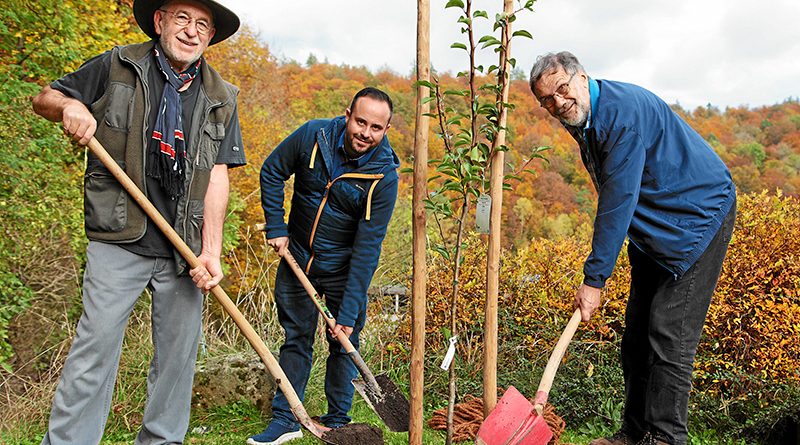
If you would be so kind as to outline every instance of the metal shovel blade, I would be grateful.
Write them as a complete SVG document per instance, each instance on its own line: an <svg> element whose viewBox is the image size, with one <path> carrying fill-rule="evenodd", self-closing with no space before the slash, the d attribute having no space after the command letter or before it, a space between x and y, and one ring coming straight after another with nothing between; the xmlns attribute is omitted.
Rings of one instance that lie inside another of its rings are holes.
<svg viewBox="0 0 800 445"><path fill-rule="evenodd" d="M373 411L377 413L390 431L397 432L406 432L409 428L409 403L405 396L394 383L386 374L380 374L375 377L377 388L361 379L356 379L352 380L353 385L361 396L367 403Z"/></svg>

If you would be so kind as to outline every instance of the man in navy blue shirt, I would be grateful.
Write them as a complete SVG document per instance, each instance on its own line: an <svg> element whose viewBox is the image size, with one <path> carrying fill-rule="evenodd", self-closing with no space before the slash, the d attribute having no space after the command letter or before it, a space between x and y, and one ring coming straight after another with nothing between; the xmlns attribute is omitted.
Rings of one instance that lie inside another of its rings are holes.
<svg viewBox="0 0 800 445"><path fill-rule="evenodd" d="M543 108L560 121L579 144L582 159L598 192L598 205L592 241L592 250L584 264L584 279L575 296L575 304L586 322L601 302L601 292L614 267L626 237L631 268L631 287L621 348L626 397L622 428L613 437L592 440L591 445L686 444L688 402L694 358L705 318L731 237L735 218L736 194L728 169L707 143L662 100L649 91L631 84L590 78L575 56L568 52L540 56L532 69L530 80L531 90Z"/></svg>

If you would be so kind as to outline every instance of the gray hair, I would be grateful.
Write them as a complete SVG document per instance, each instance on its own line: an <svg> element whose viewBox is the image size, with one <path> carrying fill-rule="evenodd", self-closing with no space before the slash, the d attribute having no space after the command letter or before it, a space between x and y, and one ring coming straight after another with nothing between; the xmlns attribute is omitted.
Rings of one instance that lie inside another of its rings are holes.
<svg viewBox="0 0 800 445"><path fill-rule="evenodd" d="M572 75L578 72L585 72L584 68L573 54L567 51L555 53L549 53L538 56L536 61L531 71L529 84L532 92L536 83L540 80L542 76L562 68L564 69L566 73Z"/></svg>

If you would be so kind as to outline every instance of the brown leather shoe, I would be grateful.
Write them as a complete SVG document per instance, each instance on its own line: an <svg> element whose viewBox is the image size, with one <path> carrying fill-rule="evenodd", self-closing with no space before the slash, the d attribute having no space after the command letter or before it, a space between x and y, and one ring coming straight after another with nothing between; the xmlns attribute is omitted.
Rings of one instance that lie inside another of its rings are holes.
<svg viewBox="0 0 800 445"><path fill-rule="evenodd" d="M589 445L638 445L634 440L627 435L628 434L621 430L609 437L595 439L590 442Z"/></svg>

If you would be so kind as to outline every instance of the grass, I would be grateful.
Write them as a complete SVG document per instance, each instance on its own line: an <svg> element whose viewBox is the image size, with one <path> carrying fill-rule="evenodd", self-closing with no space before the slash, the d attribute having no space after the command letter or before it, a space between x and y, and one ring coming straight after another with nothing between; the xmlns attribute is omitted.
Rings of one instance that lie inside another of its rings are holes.
<svg viewBox="0 0 800 445"><path fill-rule="evenodd" d="M134 309L126 335L116 388L102 444L129 444L133 442L140 426L146 391L146 377L152 350L150 339L149 298L145 295ZM24 379L25 392L20 393L0 392L0 445L38 445L44 433L58 373L68 346L67 340L47 347L54 357L51 366L41 379ZM251 401L240 400L221 407L193 411L185 444L242 445L248 436L261 432L269 421ZM258 264L245 262L242 271L233 266L229 274L237 282L236 275L256 276L259 285L230 296L273 352L277 351L282 335L271 300L270 278L277 263L269 257L255 255L266 259ZM386 372L401 389L408 389L408 365L398 366L390 347L396 340L397 320L386 316L372 316L362 335L362 352L374 373ZM236 327L210 298L205 309L205 340L200 353L212 355L233 351L250 350ZM562 438L562 444L586 445L593 438L609 435L615 431L621 414L620 406L610 403L595 408L599 416L581 425L571 425ZM305 406L311 416L325 413L325 400L323 386L326 342L318 337ZM427 367L425 378L425 420L429 419L433 410L446 404L446 400L435 395L446 379L435 365ZM700 430L690 434L690 445L745 445L744 441L727 439L713 430ZM356 393L351 414L354 421L382 427L382 421ZM516 381L532 377L532 371L523 363L513 363L500 376ZM445 443L445 432L429 429L426 424L423 433L423 444L437 445ZM383 429L385 442L391 445L408 443L408 433L393 433ZM378 300L370 303L372 313L392 314L392 304ZM460 388L462 392L480 393L479 379L473 377L471 387L463 379ZM291 444L298 445L321 443L307 432L305 437ZM463 373L477 373L475 366L456 359ZM4 385L10 377L0 369L0 383ZM428 351L432 358L438 351Z"/></svg>
<svg viewBox="0 0 800 445"><path fill-rule="evenodd" d="M129 444L133 442L139 429L146 396L146 380L152 349L150 338L149 297L145 294L133 311L126 333L115 391L103 439L101 444ZM261 432L269 421L251 401L244 400L206 411L193 410L186 440L186 444L244 444L248 436ZM24 412L11 413L7 411L0 415L0 445L38 445L46 429L47 419L56 381L52 379L38 384L31 382L26 393L14 403L6 399L7 406L24 407ZM231 322L212 316L214 303L206 303L213 306L207 312L205 345L200 349L210 354L250 348L241 344L242 338ZM374 323L365 330L362 339L362 353L367 357L376 357L372 370L376 373L387 372L401 388L407 388L407 370L383 369L390 362L384 355L381 331L387 327L381 323ZM315 347L314 361L304 406L311 416L324 414L326 406L323 385L327 343L318 337ZM252 299L240 297L235 300L248 319L258 321L253 323L255 329L261 333L271 350L276 351L281 337L273 309L268 305L254 306ZM356 393L351 414L353 421L382 427L382 421ZM384 438L387 444L404 444L408 442L408 433L394 433L384 429ZM422 440L427 444L444 443L444 433L426 429ZM307 432L304 438L292 443L298 445L321 443ZM69 349L60 345L65 353Z"/></svg>

